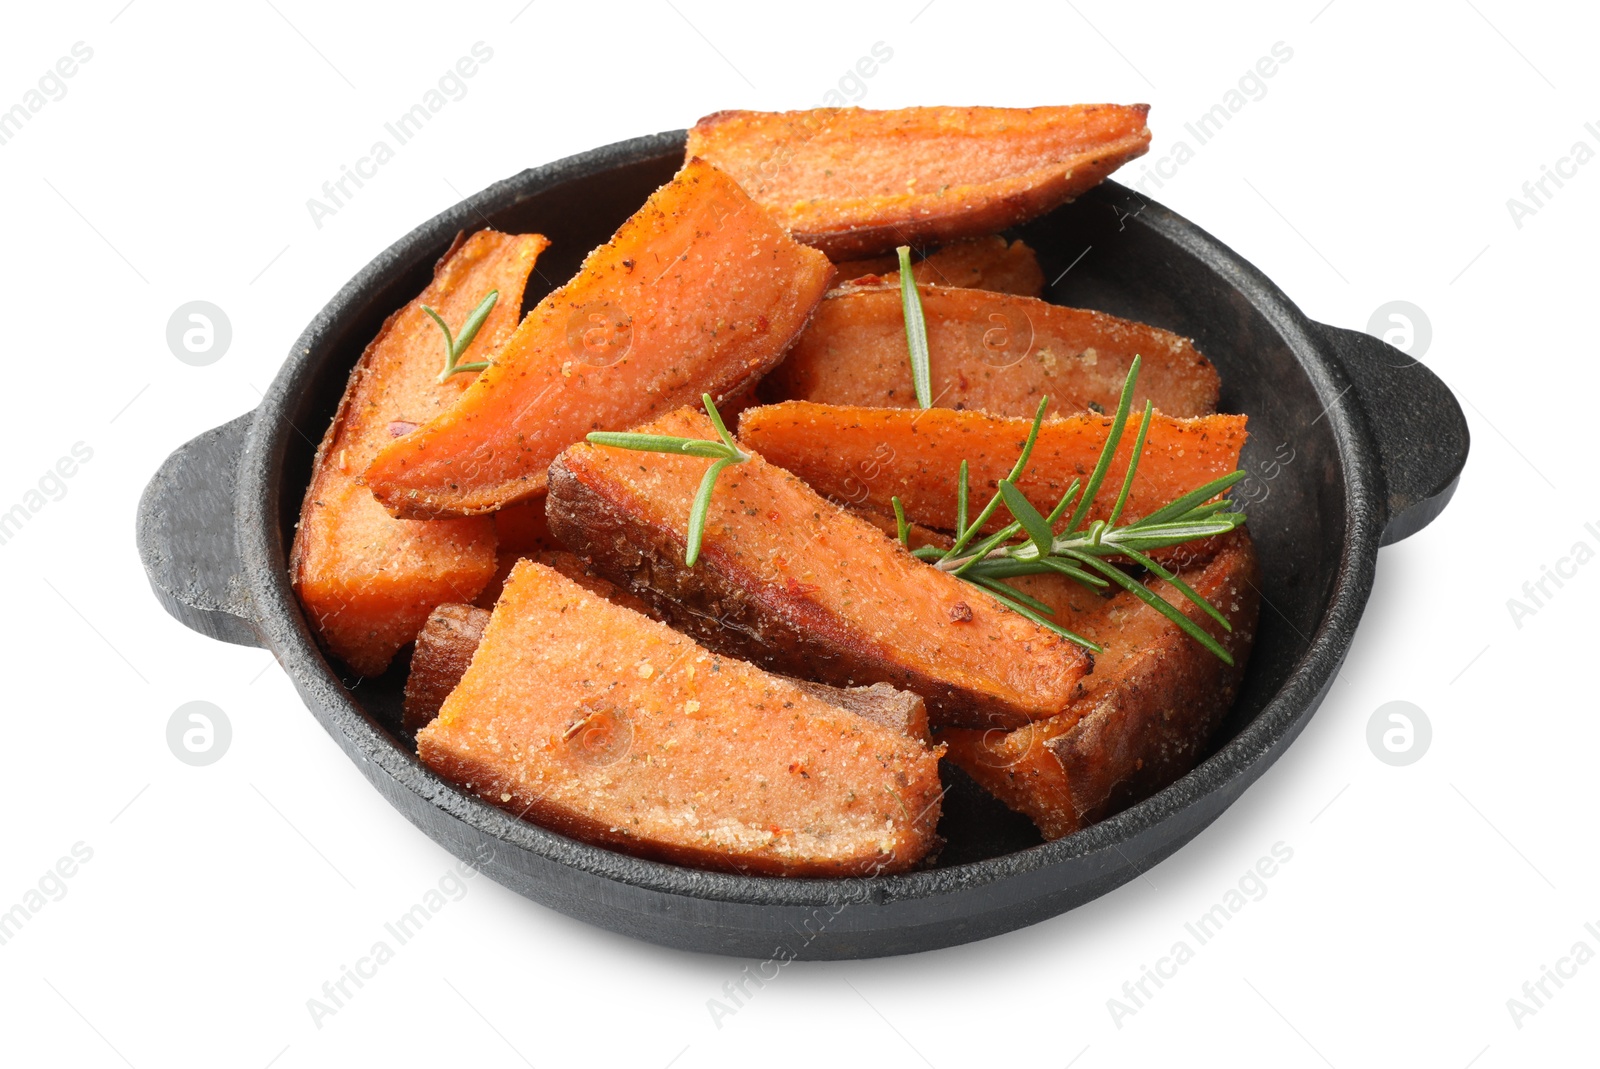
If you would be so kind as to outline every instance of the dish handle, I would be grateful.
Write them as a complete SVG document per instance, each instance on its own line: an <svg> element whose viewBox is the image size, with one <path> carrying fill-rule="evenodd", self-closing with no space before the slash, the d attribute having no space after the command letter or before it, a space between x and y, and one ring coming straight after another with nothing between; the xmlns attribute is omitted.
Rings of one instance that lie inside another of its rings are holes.
<svg viewBox="0 0 1600 1069"><path fill-rule="evenodd" d="M1387 490L1386 519L1380 545L1393 544L1419 531L1440 514L1454 494L1469 451L1470 435L1462 409L1449 388L1429 369L1400 350L1370 335L1324 324L1316 324L1349 375L1357 401L1366 414Z"/></svg>
<svg viewBox="0 0 1600 1069"><path fill-rule="evenodd" d="M140 499L137 517L137 544L152 590L167 612L189 628L220 641L249 646L260 646L236 541L235 501L240 460L254 413L248 413L200 435L175 450L152 477Z"/></svg>

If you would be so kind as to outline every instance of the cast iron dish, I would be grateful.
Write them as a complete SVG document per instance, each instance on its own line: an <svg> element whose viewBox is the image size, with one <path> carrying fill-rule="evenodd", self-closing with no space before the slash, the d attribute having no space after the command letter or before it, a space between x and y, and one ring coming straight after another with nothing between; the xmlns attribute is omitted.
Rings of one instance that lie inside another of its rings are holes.
<svg viewBox="0 0 1600 1069"><path fill-rule="evenodd" d="M1115 816L1061 840L1043 844L1031 826L956 773L940 830L950 842L935 868L894 877L836 880L746 878L645 861L564 838L466 796L421 765L400 726L399 700L408 658L354 690L316 645L289 584L285 560L313 457L350 370L387 315L419 292L458 231L484 227L545 233L553 242L528 290L528 306L573 272L682 163L683 130L615 144L521 173L465 200L403 237L351 280L307 327L258 408L181 446L144 490L137 521L140 552L157 597L179 621L216 639L271 649L321 723L381 793L426 834L524 896L590 923L666 946L755 957L858 958L921 951L985 938L1059 914L1119 886L1180 848L1228 807L1298 735L1322 700L1347 651L1370 592L1379 546L1412 535L1440 512L1453 492L1468 451L1468 428L1452 394L1428 369L1366 335L1311 322L1270 281L1216 240L1166 209L1112 182L1017 231L1038 251L1054 302L1106 311L1191 336L1223 375L1222 411L1248 413L1250 438L1241 463L1254 475L1242 492L1264 572L1262 622L1241 695L1206 761L1176 784Z"/></svg>

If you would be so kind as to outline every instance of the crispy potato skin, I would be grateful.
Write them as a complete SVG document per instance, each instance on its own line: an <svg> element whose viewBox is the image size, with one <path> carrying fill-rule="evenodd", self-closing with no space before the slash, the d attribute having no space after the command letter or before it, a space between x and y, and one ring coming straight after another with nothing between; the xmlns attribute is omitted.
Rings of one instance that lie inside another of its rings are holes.
<svg viewBox="0 0 1600 1069"><path fill-rule="evenodd" d="M1148 105L1098 105L1030 108L928 107L881 111L852 108L781 112L723 111L702 118L688 133L688 157L704 157L728 172L802 242L824 250L834 260L868 257L905 245L936 243L997 232L1035 217L1085 192L1149 147Z"/></svg>
<svg viewBox="0 0 1600 1069"><path fill-rule="evenodd" d="M1044 277L1034 250L1019 239L1008 243L998 234L952 242L912 265L913 278L920 284L967 288L1039 298L1043 295ZM836 263L835 285L844 285L857 282L899 287L898 258L891 256Z"/></svg>
<svg viewBox="0 0 1600 1069"><path fill-rule="evenodd" d="M723 871L797 877L872 875L903 871L921 862L936 845L941 792L938 751L822 700L751 665L712 654L673 629L603 600L542 565L524 561L512 572L467 672L437 715L417 736L419 758L439 774L497 807L566 835L647 858Z"/></svg>
<svg viewBox="0 0 1600 1069"><path fill-rule="evenodd" d="M465 674L491 616L489 610L461 604L445 604L434 609L417 637L404 693L403 710L403 726L407 731L416 732L432 720L447 697Z"/></svg>
<svg viewBox="0 0 1600 1069"><path fill-rule="evenodd" d="M1216 412L1221 380L1212 364L1187 339L1159 328L1097 312L1054 305L1031 297L924 284L919 289L928 333L931 391L939 408L982 410L994 415L1031 418L1041 398L1048 395L1050 416L1090 411L1114 412L1133 358L1143 357L1133 399L1135 413L1148 401L1167 417L1198 417ZM794 399L841 405L918 408L907 355L901 295L897 287L866 285L859 283L830 292L782 364L761 383L761 396L770 401Z"/></svg>
<svg viewBox="0 0 1600 1069"><path fill-rule="evenodd" d="M717 401L734 396L775 364L805 325L831 279L832 266L819 252L797 244L734 181L708 163L691 159L674 179L656 191L608 243L592 251L575 277L542 300L454 405L374 458L365 477L375 496L396 515L417 518L482 514L543 494L549 461L591 430L624 430L710 393Z"/></svg>
<svg viewBox="0 0 1600 1069"><path fill-rule="evenodd" d="M1073 625L1107 647L1084 682L1085 694L1064 714L1011 732L948 730L937 737L948 745L947 757L1012 808L1032 818L1046 839L1060 838L1139 802L1192 770L1237 695L1255 637L1259 613L1259 574L1255 551L1246 528L1215 540L1215 555L1179 574L1228 618L1234 631L1225 632L1169 587L1159 582L1152 587L1202 625L1233 655L1236 664L1230 668L1134 597L1123 592L1076 617Z"/></svg>
<svg viewBox="0 0 1600 1069"><path fill-rule="evenodd" d="M670 622L708 646L753 661L772 671L841 686L885 682L923 696L934 724L1015 726L1061 712L1076 694L1076 682L1089 665L1087 652L1005 608L984 592L917 561L877 529L823 501L800 480L756 456L723 472L713 496L700 559L693 569L683 566L690 501L709 462L703 458L633 453L578 444L551 465L548 511L552 531L607 577L644 597ZM641 431L710 439L715 434L705 416L682 409Z"/></svg>
<svg viewBox="0 0 1600 1069"><path fill-rule="evenodd" d="M1031 426L1031 419L998 417L973 411L873 408L792 401L747 410L740 419L740 442L800 477L826 499L892 516L894 498L899 497L909 519L935 529L954 530L961 460L968 460L972 509L979 510L1013 468ZM1157 414L1153 419L1123 518L1133 520L1208 482L1235 470L1247 435L1245 416L1219 415L1180 420ZM1045 421L1018 488L1040 512L1048 515L1074 479L1088 479L1110 432L1112 417L1086 414ZM1130 417L1088 519L1107 517L1118 494L1137 435L1137 423ZM1010 518L1002 509L989 527L1002 527Z"/></svg>
<svg viewBox="0 0 1600 1069"><path fill-rule="evenodd" d="M482 361L513 333L527 277L547 241L542 235L511 235L485 230L460 241L442 258L426 291L389 318L356 364L333 421L319 446L291 552L290 571L297 594L322 642L361 675L380 674L400 648L414 637L435 605L472 599L495 572L496 532L488 519L425 522L394 519L358 481L370 460L397 438L443 411L467 389L475 373L459 373L442 384L435 380L443 365L442 335L421 310L424 304L436 308L452 325L459 324L491 289L501 296L462 360Z"/></svg>
<svg viewBox="0 0 1600 1069"><path fill-rule="evenodd" d="M866 686L839 688L807 680L791 679L795 685L815 697L926 744L932 745L925 701L918 695L881 683Z"/></svg>

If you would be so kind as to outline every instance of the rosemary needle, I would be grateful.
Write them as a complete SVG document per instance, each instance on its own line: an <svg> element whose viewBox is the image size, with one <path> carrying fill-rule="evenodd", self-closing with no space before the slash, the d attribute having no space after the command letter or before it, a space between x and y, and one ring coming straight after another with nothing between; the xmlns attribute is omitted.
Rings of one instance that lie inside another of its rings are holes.
<svg viewBox="0 0 1600 1069"><path fill-rule="evenodd" d="M497 302L499 295L497 290L491 290L473 310L462 324L459 334L453 334L448 325L436 310L426 305L422 305L422 311L432 319L443 333L446 353L445 366L437 378L441 384L458 372L483 370L489 367L489 361L459 363L460 358L471 344Z"/></svg>
<svg viewBox="0 0 1600 1069"><path fill-rule="evenodd" d="M902 304L909 359L915 393L920 408L925 409L932 407L930 360L925 318L916 282L912 271L909 246L897 247Z"/></svg>

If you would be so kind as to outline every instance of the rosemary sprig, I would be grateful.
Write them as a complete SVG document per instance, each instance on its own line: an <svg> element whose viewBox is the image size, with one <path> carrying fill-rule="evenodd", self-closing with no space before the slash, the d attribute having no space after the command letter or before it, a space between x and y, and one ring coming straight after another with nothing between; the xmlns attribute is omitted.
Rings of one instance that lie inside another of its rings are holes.
<svg viewBox="0 0 1600 1069"><path fill-rule="evenodd" d="M691 568L696 564L701 551L704 529L716 480L725 468L749 460L749 454L741 450L728 430L709 393L703 393L702 400L706 411L721 441L628 432L591 432L585 438L592 444L633 450L704 457L716 461L706 471L691 505L687 534L685 565Z"/></svg>
<svg viewBox="0 0 1600 1069"><path fill-rule="evenodd" d="M1042 399L1018 462L984 510L969 524L966 519L967 470L964 462L958 481L957 537L949 550L921 547L915 555L995 595L1003 605L1084 646L1097 650L1098 646L1047 619L1048 607L1006 584L1003 579L1047 572L1064 575L1092 588L1121 587L1168 618L1195 641L1228 664L1234 663L1226 649L1178 608L1112 562L1112 558L1130 561L1166 582L1229 632L1232 628L1225 616L1170 570L1148 556L1148 551L1226 533L1247 521L1243 512L1229 511L1229 502L1213 500L1245 476L1238 470L1201 486L1131 523L1118 525L1128 500L1153 417L1149 402L1144 408L1123 480L1107 519L1083 524L1105 479L1127 424L1140 363L1137 356L1130 367L1105 445L1086 484L1074 480L1049 516L1042 515L1017 487L1038 437L1048 399ZM1002 503L1015 521L968 549L974 537ZM1074 510L1061 533L1056 533L1055 525L1070 506Z"/></svg>
<svg viewBox="0 0 1600 1069"><path fill-rule="evenodd" d="M925 409L932 407L930 361L925 318L911 264L909 246L898 246L897 251L903 312L909 359L915 393L920 408Z"/></svg>
<svg viewBox="0 0 1600 1069"><path fill-rule="evenodd" d="M444 368L436 379L441 384L458 372L483 370L489 367L489 361L459 363L460 358L471 344L497 302L499 295L497 290L491 290L468 316L462 324L459 334L453 335L451 329L436 310L426 305L422 305L422 311L434 321L444 334L446 355Z"/></svg>

